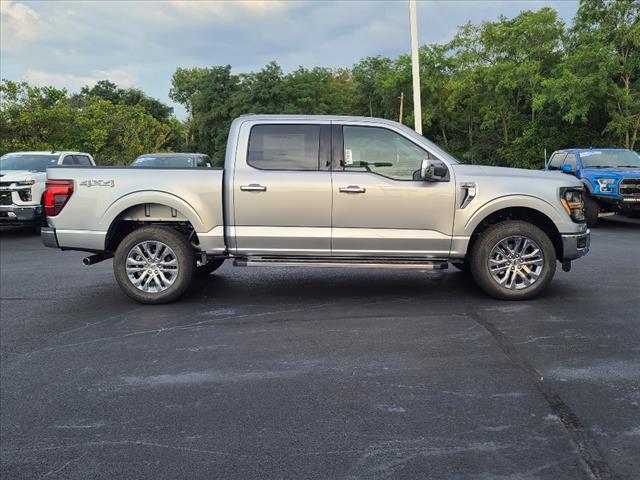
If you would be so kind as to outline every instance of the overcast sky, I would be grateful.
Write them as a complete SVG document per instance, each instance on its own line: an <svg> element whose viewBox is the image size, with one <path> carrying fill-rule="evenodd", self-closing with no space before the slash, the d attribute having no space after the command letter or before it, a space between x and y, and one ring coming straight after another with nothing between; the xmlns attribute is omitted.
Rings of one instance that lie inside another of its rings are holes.
<svg viewBox="0 0 640 480"><path fill-rule="evenodd" d="M231 64L236 73L259 69L271 60L276 60L286 72L301 66L346 67L367 56L382 55L393 57L408 52L410 45L408 5L407 0L385 1L227 1L24 1L0 0L1 16L1 74L3 78L61 87L76 91L82 86L106 78L123 87L137 86L150 95L173 105L179 118L185 111L168 100L171 76L177 67L187 67ZM419 43L441 43L450 40L459 26L469 21L476 23L496 19L501 15L512 17L522 11L552 6L566 22L571 22L579 3L571 0L539 0L447 1L431 0L418 3Z"/></svg>

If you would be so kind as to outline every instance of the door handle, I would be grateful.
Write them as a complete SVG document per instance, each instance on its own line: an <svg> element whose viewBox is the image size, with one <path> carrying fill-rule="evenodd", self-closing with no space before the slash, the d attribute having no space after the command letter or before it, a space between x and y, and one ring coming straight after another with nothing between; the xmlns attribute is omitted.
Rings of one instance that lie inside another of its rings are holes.
<svg viewBox="0 0 640 480"><path fill-rule="evenodd" d="M267 189L267 187L262 185L256 184L251 184L249 185L244 185L240 186L240 190L242 191L257 192L265 192Z"/></svg>
<svg viewBox="0 0 640 480"><path fill-rule="evenodd" d="M353 185L349 185L351 186L344 187L340 187L339 190L342 193L363 193L367 192L365 188Z"/></svg>

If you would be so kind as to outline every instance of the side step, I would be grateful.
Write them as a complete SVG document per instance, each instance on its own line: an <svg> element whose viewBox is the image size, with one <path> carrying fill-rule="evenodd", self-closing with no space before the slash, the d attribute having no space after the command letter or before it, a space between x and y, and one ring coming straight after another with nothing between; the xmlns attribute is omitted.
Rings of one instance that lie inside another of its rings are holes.
<svg viewBox="0 0 640 480"><path fill-rule="evenodd" d="M433 270L441 270L449 268L447 260L409 259L388 258L368 259L346 258L318 258L284 257L280 258L272 257L251 257L247 258L236 258L233 266L246 267L275 266L284 267L340 268L366 268L389 269L410 269Z"/></svg>

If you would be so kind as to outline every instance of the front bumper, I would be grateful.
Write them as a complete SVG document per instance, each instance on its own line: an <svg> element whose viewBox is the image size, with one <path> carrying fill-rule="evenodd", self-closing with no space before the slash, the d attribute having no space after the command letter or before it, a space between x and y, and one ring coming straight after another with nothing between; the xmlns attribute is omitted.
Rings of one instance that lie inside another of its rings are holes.
<svg viewBox="0 0 640 480"><path fill-rule="evenodd" d="M582 257L588 253L590 246L590 229L585 232L576 234L561 234L563 246L563 261L573 260Z"/></svg>
<svg viewBox="0 0 640 480"><path fill-rule="evenodd" d="M13 205L0 205L0 223L9 223L13 224L20 223L30 223L35 221L42 216L42 206L27 206L23 207L11 204Z"/></svg>
<svg viewBox="0 0 640 480"><path fill-rule="evenodd" d="M620 213L633 212L640 212L640 197L624 196L626 197L618 196L606 196L601 195L593 197L607 210Z"/></svg>

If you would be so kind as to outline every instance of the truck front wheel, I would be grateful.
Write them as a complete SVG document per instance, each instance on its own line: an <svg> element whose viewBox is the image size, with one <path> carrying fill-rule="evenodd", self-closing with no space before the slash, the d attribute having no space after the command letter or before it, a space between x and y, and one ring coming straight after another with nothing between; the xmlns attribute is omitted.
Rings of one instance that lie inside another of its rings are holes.
<svg viewBox="0 0 640 480"><path fill-rule="evenodd" d="M540 294L550 283L555 273L557 259L555 249L550 239L541 229L530 223L522 221L505 221L489 227L481 233L473 245L470 264L472 274L476 282L486 293L495 298L509 300L524 300L533 298Z"/></svg>
<svg viewBox="0 0 640 480"><path fill-rule="evenodd" d="M159 304L166 303L176 300L186 291L193 277L196 262L193 249L186 238L174 229L160 226L149 226L137 229L127 235L118 246L115 253L113 265L116 280L125 293L134 300L147 304Z"/></svg>
<svg viewBox="0 0 640 480"><path fill-rule="evenodd" d="M593 227L597 224L598 220L599 210L599 206L598 202L591 197L588 193L584 193L584 209L586 222L588 227Z"/></svg>

